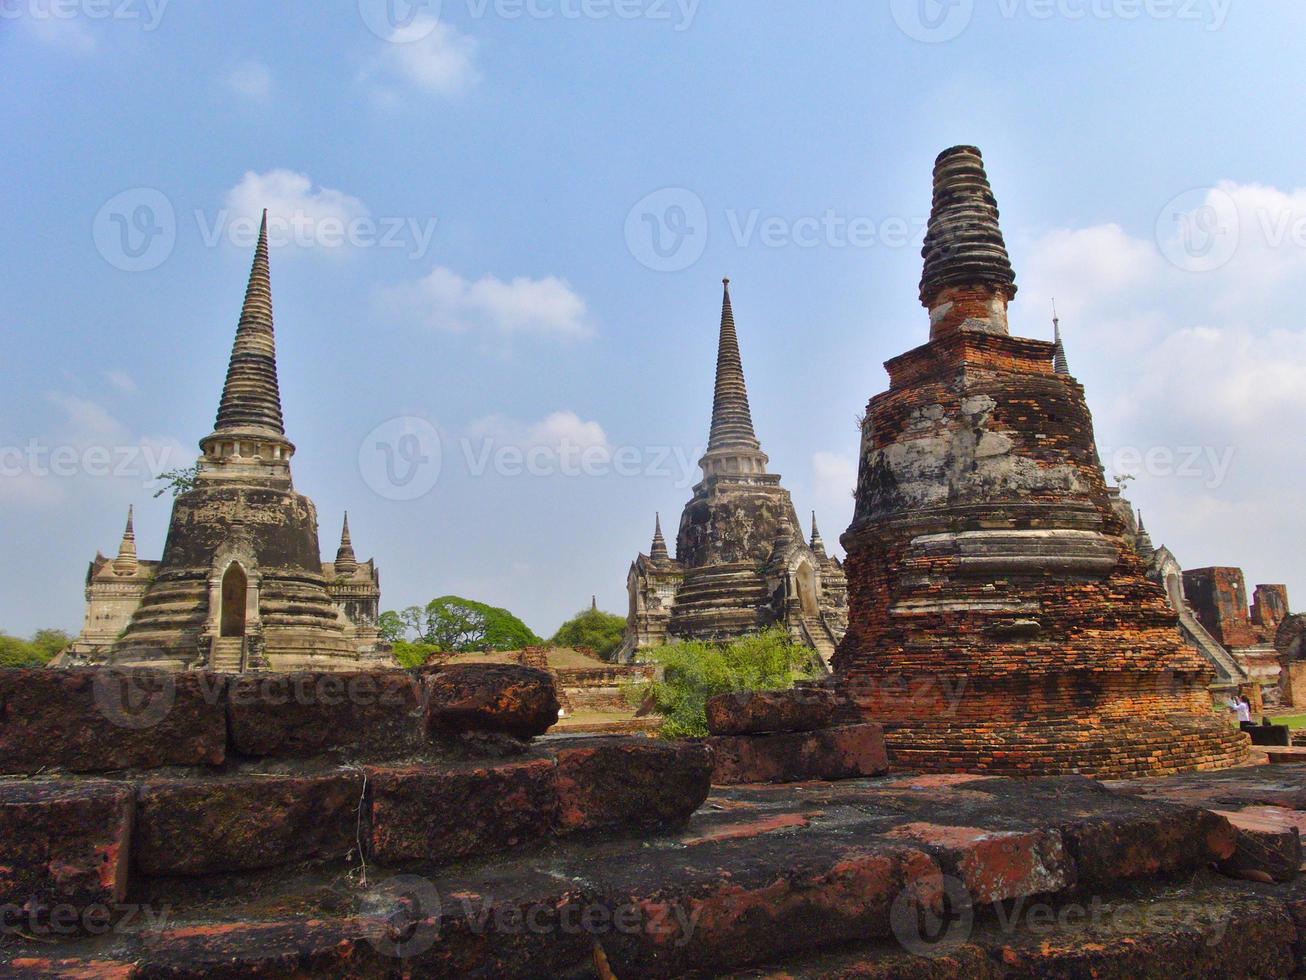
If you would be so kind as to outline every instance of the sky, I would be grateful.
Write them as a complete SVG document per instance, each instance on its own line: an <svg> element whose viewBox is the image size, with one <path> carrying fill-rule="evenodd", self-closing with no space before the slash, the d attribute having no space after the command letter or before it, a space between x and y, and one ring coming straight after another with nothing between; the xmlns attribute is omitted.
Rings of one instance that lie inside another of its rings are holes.
<svg viewBox="0 0 1306 980"><path fill-rule="evenodd" d="M332 557L346 509L357 553L378 561L385 609L455 593L510 608L543 636L591 601L623 613L628 565L650 542L656 510L673 530L707 439L722 277L729 276L757 433L801 514L816 509L829 545L850 522L860 413L888 383L881 364L928 337L916 292L934 156L959 142L983 149L1020 288L1011 312L1013 334L1049 338L1054 297L1073 373L1085 385L1105 466L1184 566L1240 565L1254 583L1286 583L1296 604L1306 601L1303 417L1306 413L1306 339L1298 307L1306 279L1306 64L1284 43L1306 29L1306 6L1245 0L576 0L223 0L0 0L1 126L7 141L0 193L0 321L4 336L0 424L0 630L24 636L41 627L79 628L87 562L115 551L131 504L141 557L160 556L171 506L153 476L191 463L213 422L262 207L270 209L280 383L296 487L317 503L324 556Z"/></svg>

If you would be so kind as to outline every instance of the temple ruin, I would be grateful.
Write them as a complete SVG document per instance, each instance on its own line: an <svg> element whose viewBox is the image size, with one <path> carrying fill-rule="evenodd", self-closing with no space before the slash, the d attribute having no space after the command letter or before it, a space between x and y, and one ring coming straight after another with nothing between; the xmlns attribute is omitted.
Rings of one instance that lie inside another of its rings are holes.
<svg viewBox="0 0 1306 980"><path fill-rule="evenodd" d="M627 633L617 658L628 663L640 649L678 640L726 641L773 626L781 626L798 642L815 650L826 665L846 627L847 588L841 563L827 554L813 515L811 540L805 540L792 500L779 475L771 473L753 426L727 278L724 283L712 420L707 451L699 463L704 476L682 514L675 558L671 558L658 516L650 553L639 555L628 572L629 607Z"/></svg>
<svg viewBox="0 0 1306 980"><path fill-rule="evenodd" d="M335 562L321 561L315 505L293 488L290 463L296 447L285 436L277 373L265 211L213 433L203 438L194 486L177 495L161 562L142 562L137 558L131 516L117 559L96 558L88 572L83 632L56 665L101 664L189 669L203 667L226 674L257 670L345 670L394 664L376 629L380 579L373 561L356 561L346 517Z"/></svg>
<svg viewBox="0 0 1306 980"><path fill-rule="evenodd" d="M872 398L865 417L854 521L843 538L850 593L849 631L834 660L839 678L859 713L884 723L893 762L920 770L1128 776L1234 765L1247 759L1247 739L1211 711L1211 665L1182 640L1163 588L1151 581L1107 489L1082 386L1072 377L1059 343L1011 337L1006 313L1017 287L979 150L961 145L937 159L919 299L930 313L930 340L887 363L890 390Z"/></svg>

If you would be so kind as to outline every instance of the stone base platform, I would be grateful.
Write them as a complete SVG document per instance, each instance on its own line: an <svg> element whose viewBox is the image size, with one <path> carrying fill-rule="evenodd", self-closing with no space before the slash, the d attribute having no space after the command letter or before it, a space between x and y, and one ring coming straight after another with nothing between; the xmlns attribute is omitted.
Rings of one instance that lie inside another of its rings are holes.
<svg viewBox="0 0 1306 980"><path fill-rule="evenodd" d="M1235 861L1253 843L1301 844L1294 821L1306 819L1306 766L1281 765L1103 785L1081 777L1034 778L934 775L717 789L682 826L634 834L570 836L516 855L490 849L442 865L425 858L360 868L356 862L313 863L234 875L134 875L122 900L132 919L81 938L8 922L0 963L3 976L163 977L237 976L464 977L1044 977L1292 976L1306 949L1306 882L1275 882L1275 869ZM1232 819L1250 808L1279 810L1277 830ZM450 809L430 808L432 839ZM576 785L602 787L592 773Z"/></svg>
<svg viewBox="0 0 1306 980"><path fill-rule="evenodd" d="M923 723L883 723L890 762L896 770L944 773L964 772L1014 776L1080 774L1098 778L1162 777L1188 771L1218 770L1250 763L1250 739L1221 717L1182 715L1140 719L1111 719L1093 723L1080 719L1068 722Z"/></svg>

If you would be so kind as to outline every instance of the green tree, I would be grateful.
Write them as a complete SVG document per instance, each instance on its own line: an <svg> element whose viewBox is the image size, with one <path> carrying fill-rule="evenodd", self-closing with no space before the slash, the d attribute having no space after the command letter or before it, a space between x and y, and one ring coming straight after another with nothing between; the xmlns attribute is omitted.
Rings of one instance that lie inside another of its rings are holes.
<svg viewBox="0 0 1306 980"><path fill-rule="evenodd" d="M198 477L199 465L198 461L188 467L175 469L162 472L156 477L156 481L163 484L154 494L155 499L169 492L175 497L195 489Z"/></svg>
<svg viewBox="0 0 1306 980"><path fill-rule="evenodd" d="M48 629L38 631L31 640L24 640L0 632L0 668L35 667L43 667L72 640L67 634L59 630Z"/></svg>
<svg viewBox="0 0 1306 980"><path fill-rule="evenodd" d="M626 619L591 607L579 613L561 626L551 641L555 646L576 648L585 647L592 649L603 659L609 659L620 645L625 631Z"/></svg>
<svg viewBox="0 0 1306 980"><path fill-rule="evenodd" d="M789 689L797 679L813 676L813 652L795 644L783 630L775 629L724 644L689 642L648 649L640 654L640 661L659 664L662 668L662 679L650 684L632 685L626 692L631 704L640 704L651 695L655 710L665 718L659 733L666 738L707 736L706 703L711 696L738 691Z"/></svg>
<svg viewBox="0 0 1306 980"><path fill-rule="evenodd" d="M388 643L395 644L405 641L408 633L408 628L398 612L392 610L382 612L378 618L377 627L381 638Z"/></svg>
<svg viewBox="0 0 1306 980"><path fill-rule="evenodd" d="M457 596L446 596L432 600L425 608L425 641L442 651L461 652L484 650L514 650L540 643L540 639L519 619L507 610Z"/></svg>

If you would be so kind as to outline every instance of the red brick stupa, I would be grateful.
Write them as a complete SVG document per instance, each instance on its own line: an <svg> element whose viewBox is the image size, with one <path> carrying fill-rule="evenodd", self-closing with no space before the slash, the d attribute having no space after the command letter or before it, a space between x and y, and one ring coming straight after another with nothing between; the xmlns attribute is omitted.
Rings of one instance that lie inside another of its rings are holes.
<svg viewBox="0 0 1306 980"><path fill-rule="evenodd" d="M884 723L893 763L922 771L1129 776L1232 766L1246 760L1248 738L1212 709L1207 662L1183 643L1161 587L1150 582L1109 501L1083 388L1058 364L1054 342L1010 337L1006 311L1017 290L980 151L963 145L944 152L935 163L932 215L926 236L920 298L930 315L930 341L886 363L891 388L871 399L865 419L854 521L843 538L850 591L850 629L834 660L839 680L862 715Z"/></svg>

